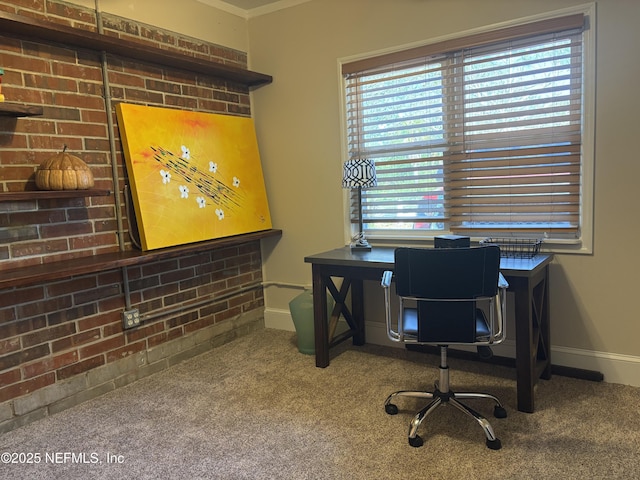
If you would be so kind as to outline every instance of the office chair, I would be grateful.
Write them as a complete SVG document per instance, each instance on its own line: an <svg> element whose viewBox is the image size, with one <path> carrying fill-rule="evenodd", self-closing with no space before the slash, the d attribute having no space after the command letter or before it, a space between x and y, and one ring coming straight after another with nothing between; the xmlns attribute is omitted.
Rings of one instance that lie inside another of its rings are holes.
<svg viewBox="0 0 640 480"><path fill-rule="evenodd" d="M395 250L395 271L385 271L381 282L385 296L387 334L392 341L410 344L439 346L440 352L439 381L435 383L435 391L397 391L388 396L385 402L385 412L391 415L398 414L398 408L392 401L398 397L412 397L432 400L410 422L408 441L411 446L420 447L424 442L417 432L425 417L443 405L452 405L478 422L485 433L487 447L494 450L501 449L501 443L487 419L460 401L464 399L489 399L495 401L494 414L495 418L505 418L507 413L497 397L486 393L454 392L449 389L449 369L447 363L447 347L453 344L481 346L486 351L491 345L502 342L505 337L504 319L506 315L506 289L509 285L499 272L500 260L499 246L488 246L461 248L399 248ZM399 305L398 317L393 321L391 311L391 294L390 289L392 278L395 282Z"/></svg>

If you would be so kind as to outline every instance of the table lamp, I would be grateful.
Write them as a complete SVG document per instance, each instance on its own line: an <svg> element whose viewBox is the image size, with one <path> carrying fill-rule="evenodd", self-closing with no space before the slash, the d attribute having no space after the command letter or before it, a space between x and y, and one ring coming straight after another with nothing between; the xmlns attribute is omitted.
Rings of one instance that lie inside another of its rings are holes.
<svg viewBox="0 0 640 480"><path fill-rule="evenodd" d="M343 164L343 175L342 184L343 188L353 189L357 189L358 218L359 224L359 232L353 237L350 245L351 249L364 250L370 250L371 248L365 237L363 229L362 198L362 189L375 186L377 185L377 181L375 167L373 160L362 158L350 159Z"/></svg>

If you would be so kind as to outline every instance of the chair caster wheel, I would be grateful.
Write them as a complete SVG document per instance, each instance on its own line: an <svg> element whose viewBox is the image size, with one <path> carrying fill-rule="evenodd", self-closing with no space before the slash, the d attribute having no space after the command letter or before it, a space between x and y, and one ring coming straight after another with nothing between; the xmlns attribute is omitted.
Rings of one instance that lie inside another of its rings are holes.
<svg viewBox="0 0 640 480"><path fill-rule="evenodd" d="M385 412L390 415L396 415L398 412L398 408L396 405L392 404L388 404L386 405L385 406Z"/></svg>
<svg viewBox="0 0 640 480"><path fill-rule="evenodd" d="M422 438L418 435L417 435L413 438L409 437L408 439L409 443L412 447L421 447L423 444L424 443Z"/></svg>
<svg viewBox="0 0 640 480"><path fill-rule="evenodd" d="M507 417L507 413L504 407L498 406L496 405L494 408L494 416L497 418L505 418Z"/></svg>
<svg viewBox="0 0 640 480"><path fill-rule="evenodd" d="M486 444L488 448L493 450L497 450L501 449L501 442L500 440L496 438L494 441L488 439L486 440Z"/></svg>

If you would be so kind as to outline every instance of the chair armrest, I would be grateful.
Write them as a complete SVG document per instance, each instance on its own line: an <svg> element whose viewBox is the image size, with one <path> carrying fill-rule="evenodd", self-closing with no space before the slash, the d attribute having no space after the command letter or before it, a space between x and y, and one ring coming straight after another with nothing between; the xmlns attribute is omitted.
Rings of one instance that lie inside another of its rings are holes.
<svg viewBox="0 0 640 480"><path fill-rule="evenodd" d="M382 277L381 282L381 286L385 288L389 288L391 284L393 273L392 271L384 271Z"/></svg>
<svg viewBox="0 0 640 480"><path fill-rule="evenodd" d="M400 320L398 320L398 331L394 330L392 325L391 302L391 295L390 288L393 276L393 271L384 271L381 280L381 285L384 289L385 309L385 319L387 334L389 339L395 342L402 342L402 335L400 325Z"/></svg>
<svg viewBox="0 0 640 480"><path fill-rule="evenodd" d="M498 285L499 290L494 300L494 306L497 319L497 325L493 325L493 318L492 323L493 338L495 343L501 343L506 337L506 295L506 291L509 286L509 284L502 274L499 272ZM493 330L497 326L497 331Z"/></svg>

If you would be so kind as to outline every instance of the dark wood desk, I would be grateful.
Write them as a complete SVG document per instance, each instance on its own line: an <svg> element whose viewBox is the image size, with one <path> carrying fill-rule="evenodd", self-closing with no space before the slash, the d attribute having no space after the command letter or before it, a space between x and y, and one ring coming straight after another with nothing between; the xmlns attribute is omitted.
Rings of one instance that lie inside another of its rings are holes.
<svg viewBox="0 0 640 480"><path fill-rule="evenodd" d="M365 341L363 280L380 281L383 272L394 268L394 247L376 247L369 251L353 251L348 247L345 247L305 257L305 263L312 263L316 365L323 368L329 366L329 349L352 336L354 345L363 345ZM534 412L534 386L538 378L551 379L549 293L549 278L548 267L553 255L540 254L532 259L502 258L500 270L509 283L509 290L515 294L517 405L518 411ZM341 315L350 328L334 338L335 327ZM327 323L327 289L336 302ZM339 289L331 277L339 277L343 279ZM349 292L351 296L351 310L347 305Z"/></svg>

